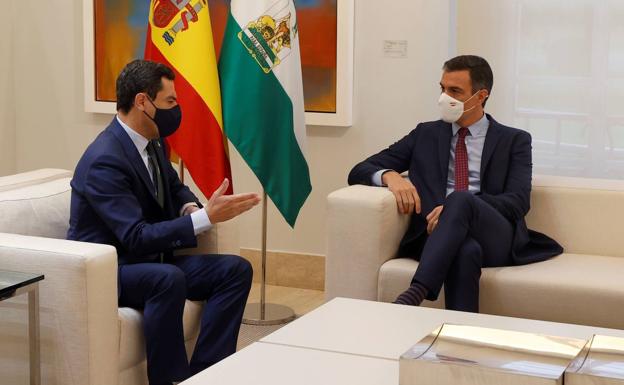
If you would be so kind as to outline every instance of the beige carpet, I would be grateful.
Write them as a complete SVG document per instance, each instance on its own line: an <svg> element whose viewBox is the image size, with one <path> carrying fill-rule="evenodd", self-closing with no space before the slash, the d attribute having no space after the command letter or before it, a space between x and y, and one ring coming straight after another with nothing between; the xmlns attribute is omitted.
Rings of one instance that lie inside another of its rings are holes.
<svg viewBox="0 0 624 385"><path fill-rule="evenodd" d="M275 331L286 325L287 324L279 325L265 326L261 326L242 324L240 329L238 341L237 346L237 351L242 349L247 346L261 339Z"/></svg>
<svg viewBox="0 0 624 385"><path fill-rule="evenodd" d="M267 297L271 303L275 303L291 307L298 317L303 315L314 309L324 303L324 293L321 291L280 286L266 285L266 291ZM240 329L237 350L241 349L261 339L285 325L265 326L259 326L243 324ZM253 283L252 289L249 298L248 303L257 303L260 299L260 283Z"/></svg>
<svg viewBox="0 0 624 385"><path fill-rule="evenodd" d="M324 291L295 288L280 286L266 285L266 299L268 303L272 303L284 305L289 307L299 316L303 315L313 310L324 303ZM248 303L258 303L260 300L260 283L254 283L250 293Z"/></svg>

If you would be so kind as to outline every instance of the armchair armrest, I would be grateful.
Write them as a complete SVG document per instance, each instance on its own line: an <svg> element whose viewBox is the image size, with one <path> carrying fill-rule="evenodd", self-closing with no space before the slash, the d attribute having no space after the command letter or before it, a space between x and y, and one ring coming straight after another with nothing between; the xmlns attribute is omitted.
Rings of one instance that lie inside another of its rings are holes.
<svg viewBox="0 0 624 385"><path fill-rule="evenodd" d="M409 224L409 216L399 214L394 196L387 188L358 185L354 185L336 191L328 195L328 241L325 288L327 301L338 296L371 300L377 300L378 273L382 264L395 256L400 242Z"/></svg>
<svg viewBox="0 0 624 385"><path fill-rule="evenodd" d="M44 274L45 278L40 284L40 311L42 355L44 382L99 385L117 384L119 373L119 326L117 304L117 258L115 248L111 246L39 237L0 233L0 269L12 270ZM3 326L0 330L0 341L11 341L15 333L24 339L16 342L20 347L26 345L26 336L18 332L27 321L27 317L23 317L27 308L23 299L17 299L5 302L0 306L8 306L0 314ZM6 349L0 349L0 362L15 362L15 357L1 357L11 352ZM6 369L10 372L15 372L24 366L19 365ZM22 375L22 371L10 374L11 378Z"/></svg>

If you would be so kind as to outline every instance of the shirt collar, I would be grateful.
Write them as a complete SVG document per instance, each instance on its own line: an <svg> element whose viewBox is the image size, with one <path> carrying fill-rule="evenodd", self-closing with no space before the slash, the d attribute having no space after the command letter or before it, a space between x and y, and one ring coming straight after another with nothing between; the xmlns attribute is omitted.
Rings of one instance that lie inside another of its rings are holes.
<svg viewBox="0 0 624 385"><path fill-rule="evenodd" d="M118 122L122 127L128 135L140 154L146 149L149 140L144 137L138 133L126 124L120 119L117 114L116 118Z"/></svg>
<svg viewBox="0 0 624 385"><path fill-rule="evenodd" d="M471 126L467 127L472 137L476 137L485 136L487 132L489 125L489 121L486 114L484 113L482 118ZM458 131L459 131L460 127L457 123L452 123L453 136L457 135Z"/></svg>

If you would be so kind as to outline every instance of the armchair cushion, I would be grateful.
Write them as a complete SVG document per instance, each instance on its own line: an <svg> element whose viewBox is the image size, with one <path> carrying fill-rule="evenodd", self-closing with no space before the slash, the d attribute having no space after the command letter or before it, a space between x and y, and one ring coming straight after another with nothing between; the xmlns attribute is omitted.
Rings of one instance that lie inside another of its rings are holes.
<svg viewBox="0 0 624 385"><path fill-rule="evenodd" d="M621 273L624 269L624 258L603 256L575 254L563 254L549 260L527 265L483 269L480 284L480 311L489 314L589 325L619 329L623 328L624 310L622 303L624 288L620 283ZM391 303L409 284L418 264L414 259L398 258L387 262L380 267L378 293L378 300ZM425 300L424 306L444 308L444 299L442 294L434 303Z"/></svg>
<svg viewBox="0 0 624 385"><path fill-rule="evenodd" d="M69 222L69 201L71 192L70 177L64 177L59 179L47 180L40 184L28 185L11 190L0 191L0 232L61 239L65 239Z"/></svg>

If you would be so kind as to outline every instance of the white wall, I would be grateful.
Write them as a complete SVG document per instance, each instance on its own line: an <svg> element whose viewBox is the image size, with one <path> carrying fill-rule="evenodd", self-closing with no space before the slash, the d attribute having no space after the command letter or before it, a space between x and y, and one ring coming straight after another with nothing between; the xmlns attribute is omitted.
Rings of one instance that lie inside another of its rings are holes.
<svg viewBox="0 0 624 385"><path fill-rule="evenodd" d="M327 193L346 185L347 173L355 163L405 135L420 121L436 118L436 107L442 63L449 55L449 1L411 0L395 0L388 2L357 0L356 4L354 126L349 128L321 127L308 127L308 161L314 190L302 210L295 231L289 228L271 204L269 212L269 249L314 254L325 254L325 204ZM72 169L87 145L106 126L111 116L83 113L82 26L82 0L52 0L44 2L26 2L12 0L14 5L19 4L19 14L29 14L29 23L16 23L14 60L16 117L16 169L22 171L45 167L59 167ZM261 209L256 209L240 219L241 247L260 248ZM232 164L236 191L260 191L260 187L252 173L232 148ZM408 59L387 59L382 56L382 40L408 40Z"/></svg>
<svg viewBox="0 0 624 385"><path fill-rule="evenodd" d="M16 167L19 172L44 167L56 167L73 169L82 152L99 131L103 129L111 117L85 113L83 108L82 29L82 0L53 0L41 2L27 2L13 0L15 14L13 20L17 20L19 15L28 15L28 22L14 22L14 52L16 139Z"/></svg>
<svg viewBox="0 0 624 385"><path fill-rule="evenodd" d="M512 81L516 69L515 60L515 49L514 32L517 27L512 19L500 17L497 15L508 15L516 11L517 6L512 1L471 0L458 2L457 37L457 54L476 54L487 59L494 74L494 85L491 96L487 104L487 112L495 114L495 118L504 124L513 125L513 103L509 103L504 96L508 95L504 90L511 90L515 87ZM484 36L484 30L491 31L497 31L496 37L488 34ZM488 12L482 11L488 8Z"/></svg>
<svg viewBox="0 0 624 385"><path fill-rule="evenodd" d="M14 87L13 78L13 43L12 10L13 4L9 3L0 14L0 57L0 176L10 174L15 171L15 108L13 91Z"/></svg>

